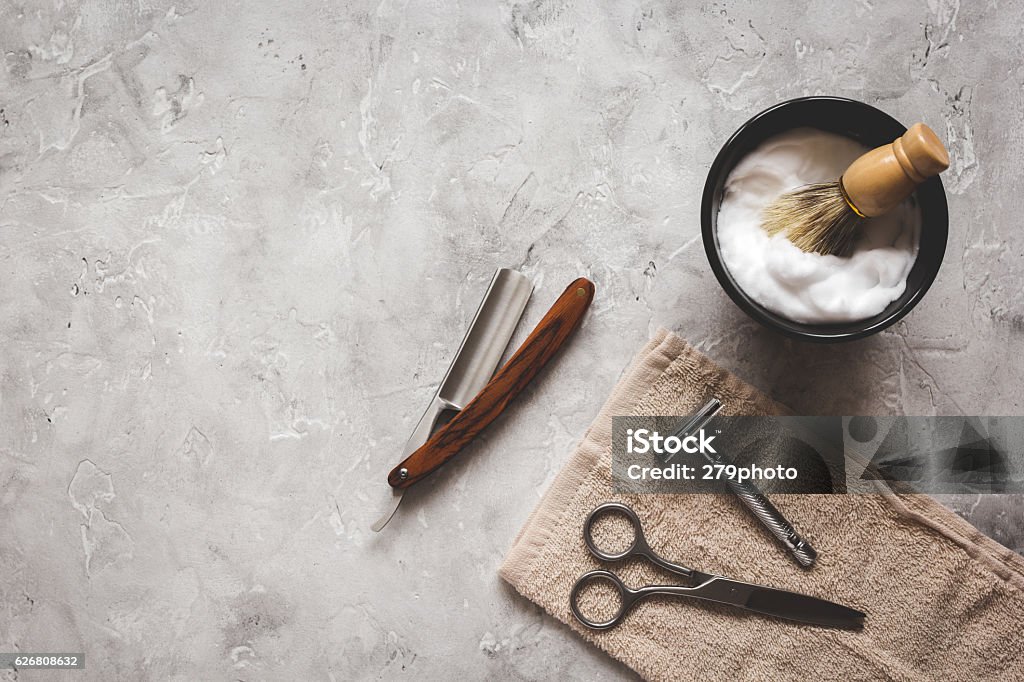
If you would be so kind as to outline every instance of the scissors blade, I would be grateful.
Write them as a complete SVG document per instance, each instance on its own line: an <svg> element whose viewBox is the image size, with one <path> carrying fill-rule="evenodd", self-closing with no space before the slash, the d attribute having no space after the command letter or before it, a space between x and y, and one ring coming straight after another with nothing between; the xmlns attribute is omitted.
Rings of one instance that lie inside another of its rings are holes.
<svg viewBox="0 0 1024 682"><path fill-rule="evenodd" d="M746 583L716 576L694 589L693 595L704 599L732 605L766 615L828 627L862 628L866 613L836 603L808 595Z"/></svg>

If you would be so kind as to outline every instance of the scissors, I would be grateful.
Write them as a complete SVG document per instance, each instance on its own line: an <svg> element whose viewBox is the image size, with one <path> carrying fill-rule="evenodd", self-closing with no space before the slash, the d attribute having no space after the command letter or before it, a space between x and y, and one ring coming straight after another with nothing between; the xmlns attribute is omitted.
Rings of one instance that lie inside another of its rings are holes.
<svg viewBox="0 0 1024 682"><path fill-rule="evenodd" d="M604 561L616 562L635 557L642 557L661 568L686 579L688 585L653 585L634 590L627 587L617 575L607 570L597 570L586 573L575 582L570 595L570 607L574 615L583 625L596 630L606 630L618 625L637 602L655 595L688 597L727 604L770 616L828 627L855 629L862 628L866 613L842 605L811 596L739 581L717 575L702 572L667 561L653 551L644 536L640 519L630 507L620 503L610 502L601 505L591 512L584 525L583 534L584 540L591 554ZM624 551L616 553L604 551L595 544L592 532L594 521L607 514L624 516L632 527L633 541ZM579 597L585 586L600 582L610 583L618 593L619 609L610 620L596 621L585 616L579 606Z"/></svg>

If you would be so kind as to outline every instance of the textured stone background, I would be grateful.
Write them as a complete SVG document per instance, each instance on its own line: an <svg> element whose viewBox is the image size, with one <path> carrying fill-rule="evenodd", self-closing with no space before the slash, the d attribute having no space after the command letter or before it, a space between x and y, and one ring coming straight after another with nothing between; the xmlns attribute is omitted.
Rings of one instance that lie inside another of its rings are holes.
<svg viewBox="0 0 1024 682"><path fill-rule="evenodd" d="M67 679L201 679L502 678L619 679L630 674L510 592L495 571L517 531L635 351L659 324L676 330L723 364L803 413L1021 414L1024 313L1020 226L1023 7L1018 3L718 3L539 0L532 2L206 2L183 0L9 2L0 5L0 343L0 650L85 650L89 669ZM723 295L706 264L699 237L698 207L706 170L722 142L751 114L782 99L809 94L843 94L875 104L905 121L926 120L947 139L954 164L946 175L952 229L944 268L928 296L904 322L872 339L840 347L801 346L756 327ZM383 478L438 382L496 265L519 267L538 285L516 339L521 340L569 280L586 274L599 288L592 312L570 348L506 418L414 498L379 538L368 531L388 493ZM1003 544L1024 550L1024 513L1011 498L949 497L944 500Z"/></svg>

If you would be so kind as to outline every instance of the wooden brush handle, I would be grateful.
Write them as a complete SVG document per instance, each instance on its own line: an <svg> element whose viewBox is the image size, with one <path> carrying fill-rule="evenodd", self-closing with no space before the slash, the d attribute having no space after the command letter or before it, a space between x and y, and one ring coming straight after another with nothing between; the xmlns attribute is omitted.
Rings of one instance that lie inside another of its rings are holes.
<svg viewBox="0 0 1024 682"><path fill-rule="evenodd" d="M425 477L457 454L485 428L498 417L509 404L529 383L556 353L579 325L594 296L595 289L593 283L583 277L570 284L512 357L494 376L491 380L455 417L439 430L424 444L389 473L388 482L394 488L405 488Z"/></svg>
<svg viewBox="0 0 1024 682"><path fill-rule="evenodd" d="M949 165L948 152L935 133L923 123L916 123L903 135L892 143L877 148L863 155L853 162L842 177L840 182L848 200L859 213L866 217L874 217L888 212L911 194L918 184L946 169Z"/></svg>

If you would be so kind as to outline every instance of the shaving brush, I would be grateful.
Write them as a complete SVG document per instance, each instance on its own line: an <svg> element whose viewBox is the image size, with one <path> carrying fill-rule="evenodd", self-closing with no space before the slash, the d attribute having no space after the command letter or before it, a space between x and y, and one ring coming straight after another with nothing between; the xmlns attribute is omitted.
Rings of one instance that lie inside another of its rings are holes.
<svg viewBox="0 0 1024 682"><path fill-rule="evenodd" d="M854 161L840 178L833 182L805 185L781 196L763 210L762 225L769 235L784 233L800 250L828 255L849 254L862 220L888 212L909 196L920 183L949 167L949 157L946 149L935 133L923 123L917 123L893 142L869 151Z"/></svg>

